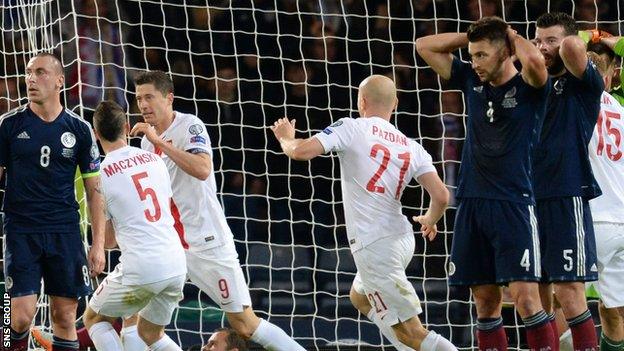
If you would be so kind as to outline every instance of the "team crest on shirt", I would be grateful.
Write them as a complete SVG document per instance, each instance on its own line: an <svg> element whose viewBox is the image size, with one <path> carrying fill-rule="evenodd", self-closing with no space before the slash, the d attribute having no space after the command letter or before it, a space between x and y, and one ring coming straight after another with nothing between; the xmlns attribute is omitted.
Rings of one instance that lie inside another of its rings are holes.
<svg viewBox="0 0 624 351"><path fill-rule="evenodd" d="M562 77L558 79L557 79L553 86L554 89L556 93L556 95L560 95L563 91L565 85L567 81L567 79L566 77Z"/></svg>
<svg viewBox="0 0 624 351"><path fill-rule="evenodd" d="M473 87L473 90L479 93L482 93L483 89L483 86L475 86L477 87Z"/></svg>
<svg viewBox="0 0 624 351"><path fill-rule="evenodd" d="M74 134L70 132L66 132L61 135L61 144L67 148L72 148L76 143L76 138Z"/></svg>
<svg viewBox="0 0 624 351"><path fill-rule="evenodd" d="M189 133L196 136L202 133L203 131L203 126L200 124L194 124L189 127Z"/></svg>
<svg viewBox="0 0 624 351"><path fill-rule="evenodd" d="M10 290L11 289L13 285L13 281L11 277L9 276L7 276L5 280L5 286L6 290Z"/></svg>

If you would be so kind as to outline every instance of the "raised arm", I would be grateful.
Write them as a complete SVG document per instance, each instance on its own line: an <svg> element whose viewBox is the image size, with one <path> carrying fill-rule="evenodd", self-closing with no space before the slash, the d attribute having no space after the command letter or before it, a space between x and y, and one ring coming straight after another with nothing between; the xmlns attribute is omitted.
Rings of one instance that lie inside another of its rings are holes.
<svg viewBox="0 0 624 351"><path fill-rule="evenodd" d="M443 34L430 35L416 39L416 49L418 53L436 73L446 80L450 79L453 57L451 53L468 45L468 41L466 33L441 33Z"/></svg>
<svg viewBox="0 0 624 351"><path fill-rule="evenodd" d="M571 35L564 38L560 44L559 53L566 68L566 69L576 77L580 79L583 75L587 66L588 61L586 47L587 47L584 41L577 35Z"/></svg>
<svg viewBox="0 0 624 351"><path fill-rule="evenodd" d="M522 66L522 79L528 84L536 88L544 86L548 78L548 71L547 71L544 58L535 45L534 45L528 40L519 35L513 29L508 28L508 37L512 49Z"/></svg>
<svg viewBox="0 0 624 351"><path fill-rule="evenodd" d="M419 176L417 180L429 194L431 199L429 207L425 215L412 218L421 225L421 230L423 233L423 237L433 240L437 234L437 228L436 224L443 215L448 205L449 199L449 193L445 185L436 172L428 172Z"/></svg>
<svg viewBox="0 0 624 351"><path fill-rule="evenodd" d="M289 121L287 117L284 117L275 122L271 129L278 140L283 151L289 158L296 160L309 160L319 155L323 154L325 150L320 142L317 138L313 137L305 139L299 139L295 138L295 124L296 120Z"/></svg>

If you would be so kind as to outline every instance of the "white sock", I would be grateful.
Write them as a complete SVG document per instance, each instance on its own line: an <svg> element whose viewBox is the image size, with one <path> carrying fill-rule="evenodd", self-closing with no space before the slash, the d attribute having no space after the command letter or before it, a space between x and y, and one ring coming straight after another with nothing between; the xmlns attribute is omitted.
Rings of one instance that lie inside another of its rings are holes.
<svg viewBox="0 0 624 351"><path fill-rule="evenodd" d="M181 348L172 340L165 334L163 337L149 346L149 350L154 351L181 351Z"/></svg>
<svg viewBox="0 0 624 351"><path fill-rule="evenodd" d="M124 350L125 351L144 351L147 349L147 345L145 343L138 334L137 325L131 325L133 326L126 327L121 330L121 338Z"/></svg>
<svg viewBox="0 0 624 351"><path fill-rule="evenodd" d="M119 336L115 330L109 322L102 321L94 324L88 329L88 333L92 340L94 344L96 349L100 351L119 351L123 350L122 342Z"/></svg>
<svg viewBox="0 0 624 351"><path fill-rule="evenodd" d="M433 331L429 331L429 332L421 344L420 351L457 351L457 348L454 346L446 339L440 335Z"/></svg>
<svg viewBox="0 0 624 351"><path fill-rule="evenodd" d="M560 342L560 351L574 351L573 342L571 331L572 330L568 329L561 335L559 340Z"/></svg>
<svg viewBox="0 0 624 351"><path fill-rule="evenodd" d="M267 321L260 319L260 323L250 339L259 344L268 350L283 351L305 351L305 349L286 334L283 330Z"/></svg>
<svg viewBox="0 0 624 351"><path fill-rule="evenodd" d="M405 345L399 341L394 331L391 326L389 326L382 321L372 307L367 316L367 318L376 324L382 333L398 351L409 351L413 349Z"/></svg>

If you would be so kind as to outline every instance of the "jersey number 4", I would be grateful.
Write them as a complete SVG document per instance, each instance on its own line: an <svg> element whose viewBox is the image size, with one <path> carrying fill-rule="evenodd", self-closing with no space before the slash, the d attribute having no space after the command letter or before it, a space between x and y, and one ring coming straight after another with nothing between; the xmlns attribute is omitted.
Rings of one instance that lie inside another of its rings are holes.
<svg viewBox="0 0 624 351"><path fill-rule="evenodd" d="M144 210L145 215L146 219L150 222L155 222L159 220L161 216L161 209L154 189L149 187L143 188L140 182L141 179L149 177L148 176L147 172L144 171L131 176L139 196L142 201L146 200L148 196L151 198L154 208L154 215L147 209Z"/></svg>
<svg viewBox="0 0 624 351"><path fill-rule="evenodd" d="M384 193L386 189L382 186L377 185L378 181L387 168L391 155L390 150L382 144L374 144L371 149L370 154L370 158L376 159L379 152L383 154L381 163L375 174L371 177L367 184L367 190L371 192ZM398 158L403 161L399 175L399 181L395 193L395 199L400 199L401 192L404 181L404 177L410 162L410 152L405 152L398 155Z"/></svg>
<svg viewBox="0 0 624 351"><path fill-rule="evenodd" d="M603 128L606 128L607 139L606 152L606 156L613 161L618 161L622 156L622 152L620 149L621 141L622 137L621 132L618 128L612 126L612 120L621 118L620 114L609 111L600 111L597 122L597 130L599 138L597 149L596 151L598 156L602 156L605 149L605 133L603 133Z"/></svg>

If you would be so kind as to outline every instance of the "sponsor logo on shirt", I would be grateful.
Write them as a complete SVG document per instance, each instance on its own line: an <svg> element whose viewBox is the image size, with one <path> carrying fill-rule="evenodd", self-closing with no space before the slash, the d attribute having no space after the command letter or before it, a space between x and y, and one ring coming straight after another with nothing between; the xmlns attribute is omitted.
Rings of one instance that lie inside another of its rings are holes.
<svg viewBox="0 0 624 351"><path fill-rule="evenodd" d="M209 242L215 239L214 235L209 236L204 238L205 242Z"/></svg>
<svg viewBox="0 0 624 351"><path fill-rule="evenodd" d="M74 134L70 132L64 132L61 137L61 144L67 148L72 148L76 143L76 138Z"/></svg>
<svg viewBox="0 0 624 351"><path fill-rule="evenodd" d="M99 151L97 145L93 144L90 149L90 158L94 160L99 158Z"/></svg>
<svg viewBox="0 0 624 351"><path fill-rule="evenodd" d="M206 139L200 135L196 135L192 137L191 136L190 142L193 143L197 143L206 144Z"/></svg>
<svg viewBox="0 0 624 351"><path fill-rule="evenodd" d="M200 124L194 124L189 127L189 133L193 135L198 135L202 133L203 131L203 126Z"/></svg>
<svg viewBox="0 0 624 351"><path fill-rule="evenodd" d="M29 134L25 131L21 132L17 137L17 139L30 139L30 138Z"/></svg>
<svg viewBox="0 0 624 351"><path fill-rule="evenodd" d="M343 123L343 121L339 120L335 122L330 125L330 127L337 127L342 125Z"/></svg>
<svg viewBox="0 0 624 351"><path fill-rule="evenodd" d="M324 133L328 135L332 134L334 132L328 127L324 129L323 132Z"/></svg>
<svg viewBox="0 0 624 351"><path fill-rule="evenodd" d="M74 150L70 148L63 148L62 151L62 156L64 156L66 158L72 158L74 155Z"/></svg>
<svg viewBox="0 0 624 351"><path fill-rule="evenodd" d="M558 79L557 79L553 86L554 89L556 93L556 95L560 95L562 93L567 80L566 77L562 77Z"/></svg>

